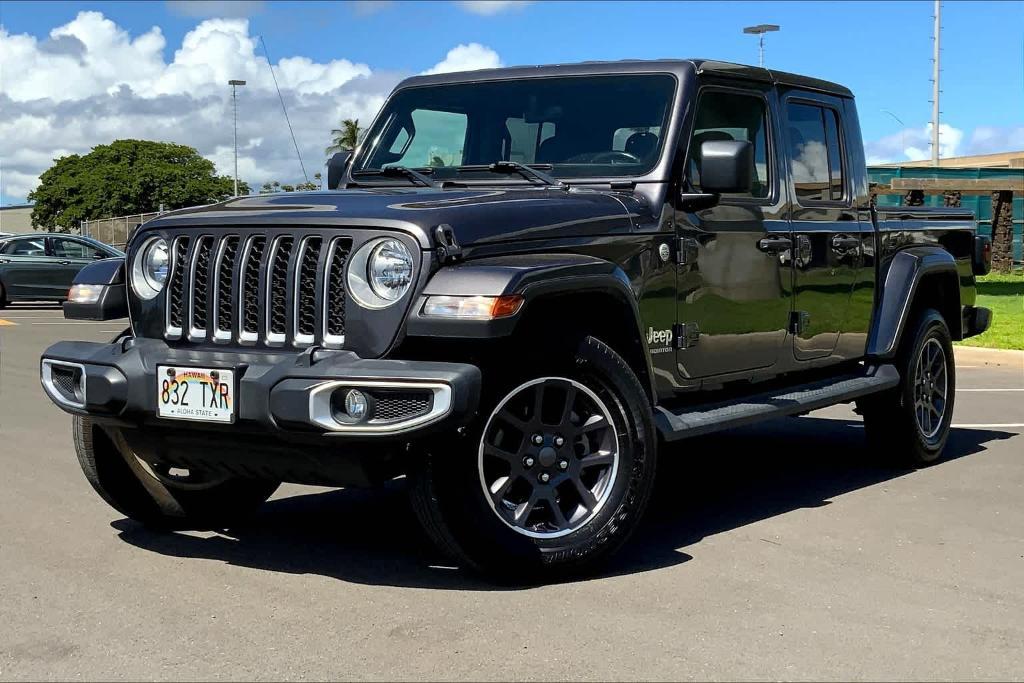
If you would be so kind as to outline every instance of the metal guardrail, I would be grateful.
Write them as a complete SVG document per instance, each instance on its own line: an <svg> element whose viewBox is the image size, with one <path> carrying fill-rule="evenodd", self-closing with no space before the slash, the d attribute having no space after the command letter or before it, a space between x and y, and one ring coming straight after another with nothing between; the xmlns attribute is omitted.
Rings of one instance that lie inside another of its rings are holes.
<svg viewBox="0 0 1024 683"><path fill-rule="evenodd" d="M151 212L94 220L85 220L80 223L80 230L81 234L122 249L126 246L129 239L137 227L159 216L162 212Z"/></svg>

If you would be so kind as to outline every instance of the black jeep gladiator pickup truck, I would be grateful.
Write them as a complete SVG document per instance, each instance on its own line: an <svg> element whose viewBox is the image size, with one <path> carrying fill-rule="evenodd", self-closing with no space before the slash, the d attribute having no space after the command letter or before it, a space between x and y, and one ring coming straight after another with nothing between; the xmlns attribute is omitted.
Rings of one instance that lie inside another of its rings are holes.
<svg viewBox="0 0 1024 683"><path fill-rule="evenodd" d="M658 457L706 457L675 441L781 415L797 415L832 404L856 401L870 443L910 463L927 464L940 457L950 428L956 383L951 343L987 329L990 311L975 306L975 276L988 271L990 250L968 211L874 208L852 92L832 82L704 59L526 67L412 77L395 88L358 149L330 160L327 191L243 197L167 214L140 227L124 258L96 262L82 270L64 307L68 318L130 319L131 327L110 343L60 342L44 351L41 382L52 401L74 416L74 442L83 471L100 496L127 517L158 527L221 526L264 502L282 481L339 486L369 486L406 476L413 507L432 540L466 566L497 574L546 577L591 567L617 550L637 526L651 493Z"/></svg>

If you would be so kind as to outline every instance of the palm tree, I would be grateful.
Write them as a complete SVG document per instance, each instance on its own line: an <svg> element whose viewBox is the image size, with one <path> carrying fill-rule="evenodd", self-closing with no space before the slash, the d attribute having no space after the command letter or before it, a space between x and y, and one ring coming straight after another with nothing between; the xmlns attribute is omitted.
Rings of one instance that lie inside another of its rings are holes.
<svg viewBox="0 0 1024 683"><path fill-rule="evenodd" d="M341 129L332 129L331 133L333 144L325 149L325 154L330 155L337 152L354 149L358 143L360 130L358 119L346 119L341 122Z"/></svg>

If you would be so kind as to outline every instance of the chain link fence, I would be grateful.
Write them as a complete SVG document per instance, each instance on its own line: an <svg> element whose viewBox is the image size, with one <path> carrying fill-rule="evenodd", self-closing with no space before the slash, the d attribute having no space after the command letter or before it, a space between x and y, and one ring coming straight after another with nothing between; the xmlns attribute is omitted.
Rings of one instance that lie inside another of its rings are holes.
<svg viewBox="0 0 1024 683"><path fill-rule="evenodd" d="M81 234L111 245L123 250L137 227L159 216L160 211L94 220L82 221L80 225Z"/></svg>

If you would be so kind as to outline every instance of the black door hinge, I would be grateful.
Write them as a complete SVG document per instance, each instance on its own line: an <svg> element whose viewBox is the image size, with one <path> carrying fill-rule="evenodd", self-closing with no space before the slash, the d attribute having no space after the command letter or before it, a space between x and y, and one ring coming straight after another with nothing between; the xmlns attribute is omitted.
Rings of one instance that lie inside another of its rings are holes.
<svg viewBox="0 0 1024 683"><path fill-rule="evenodd" d="M456 239L453 228L447 224L441 224L435 227L435 236L438 242L437 251L438 259L442 265L461 261L463 256L463 251Z"/></svg>
<svg viewBox="0 0 1024 683"><path fill-rule="evenodd" d="M695 323L677 323L673 325L673 346L677 349L684 349L698 345L700 334L699 326Z"/></svg>
<svg viewBox="0 0 1024 683"><path fill-rule="evenodd" d="M698 248L699 244L696 239L680 237L676 242L676 262L680 265L691 265L696 263L698 255Z"/></svg>
<svg viewBox="0 0 1024 683"><path fill-rule="evenodd" d="M798 336L800 335L809 328L811 319L809 312L803 311L792 311L790 315L789 331L793 334Z"/></svg>

